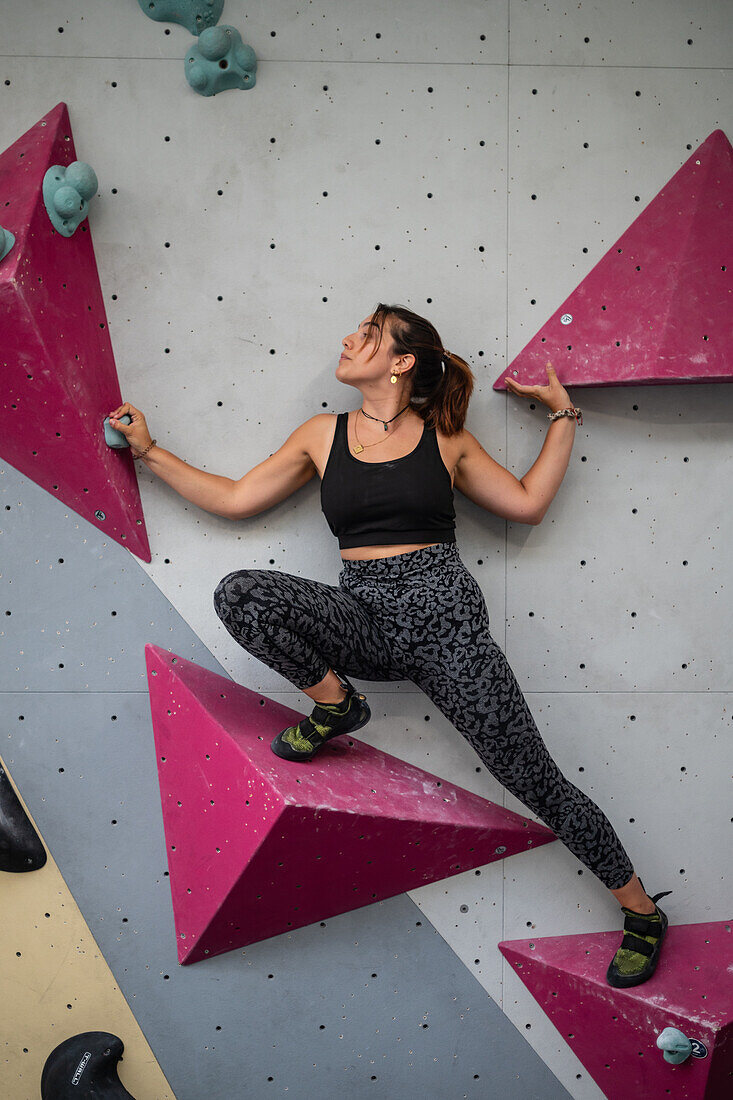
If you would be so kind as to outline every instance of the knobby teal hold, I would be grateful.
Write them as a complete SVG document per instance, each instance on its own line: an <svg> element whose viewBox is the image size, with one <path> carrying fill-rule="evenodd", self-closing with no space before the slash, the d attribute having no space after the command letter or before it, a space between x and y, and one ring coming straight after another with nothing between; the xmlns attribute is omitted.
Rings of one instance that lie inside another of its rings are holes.
<svg viewBox="0 0 733 1100"><path fill-rule="evenodd" d="M254 50L243 42L240 33L232 26L222 25L202 31L197 42L186 55L185 64L186 78L194 90L204 96L212 96L222 91L234 88L247 89L252 88L256 82L257 59Z"/></svg>
<svg viewBox="0 0 733 1100"><path fill-rule="evenodd" d="M8 230L6 230L0 225L0 261L2 261L15 244L15 236Z"/></svg>
<svg viewBox="0 0 733 1100"><path fill-rule="evenodd" d="M64 236L71 237L88 213L89 200L94 196L98 188L98 180L92 168L84 162L76 161L66 167L55 165L48 169L43 179L43 198L47 212L55 229Z"/></svg>
<svg viewBox="0 0 733 1100"><path fill-rule="evenodd" d="M150 18L156 21L174 22L183 25L194 35L198 35L204 30L215 26L221 16L225 0L138 0L141 10Z"/></svg>
<svg viewBox="0 0 733 1100"><path fill-rule="evenodd" d="M129 443L123 433L111 427L110 418L106 417L103 422L105 442L110 448L119 449L129 447ZM131 423L131 417L125 414L119 418L121 423L128 425Z"/></svg>
<svg viewBox="0 0 733 1100"><path fill-rule="evenodd" d="M663 1050L665 1060L671 1064L680 1064L688 1058L692 1051L692 1045L689 1039L678 1029L667 1026L657 1038L656 1043L657 1047Z"/></svg>

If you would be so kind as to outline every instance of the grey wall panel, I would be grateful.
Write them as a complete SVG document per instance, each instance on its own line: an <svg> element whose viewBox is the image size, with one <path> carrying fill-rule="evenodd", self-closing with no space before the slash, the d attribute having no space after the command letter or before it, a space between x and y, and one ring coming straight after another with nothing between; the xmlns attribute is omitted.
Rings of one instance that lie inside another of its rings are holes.
<svg viewBox="0 0 733 1100"><path fill-rule="evenodd" d="M0 465L0 639L3 656L0 666L0 691L68 691L147 690L144 648L147 641L162 646L223 675L224 670L138 564L138 560L9 465Z"/></svg>
<svg viewBox="0 0 733 1100"><path fill-rule="evenodd" d="M528 529L511 524L508 541L508 601L507 653L523 683L535 690L550 690L560 684L565 690L694 692L730 689L733 685L733 658L728 644L733 563L729 550L733 536L733 518L714 485L727 483L733 470L731 447L733 416L730 387L719 385L683 385L659 387L620 387L603 393L576 388L571 397L585 411L564 484L540 528ZM545 431L542 411L517 410L510 415L510 449L516 468L524 468Z"/></svg>
<svg viewBox="0 0 733 1100"><path fill-rule="evenodd" d="M677 69L693 66L730 66L731 7L723 0L702 0L692 3L685 0L615 0L604 2L597 0L571 5L562 0L510 0L511 49L510 64L554 65L671 67Z"/></svg>
<svg viewBox="0 0 733 1100"><path fill-rule="evenodd" d="M234 25L266 65L295 58L313 61L401 63L450 62L484 64L506 64L508 56L508 0L461 0L456 12L461 17L446 21L444 5L438 0L403 0L397 8L388 0L374 0L367 6L356 0L314 0L298 5L267 0L227 0L219 23ZM136 0L99 3L74 0L25 0L24 19L8 20L3 30L4 49L15 55L63 57L98 56L110 59L133 57L179 62L181 74L184 56L192 41L189 32L181 26L148 20L140 10Z"/></svg>

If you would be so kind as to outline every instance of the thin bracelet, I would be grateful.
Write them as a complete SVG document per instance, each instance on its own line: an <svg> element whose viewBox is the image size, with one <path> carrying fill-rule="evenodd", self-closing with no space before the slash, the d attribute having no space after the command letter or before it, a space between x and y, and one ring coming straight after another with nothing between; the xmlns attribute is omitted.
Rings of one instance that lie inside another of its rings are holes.
<svg viewBox="0 0 733 1100"><path fill-rule="evenodd" d="M152 447L156 445L157 441L158 440L154 439L143 452L137 453L133 452L133 460L136 461L139 459L144 457Z"/></svg>
<svg viewBox="0 0 733 1100"><path fill-rule="evenodd" d="M583 421L581 409L572 407L548 413L548 419L553 420L565 416L575 418L579 426L582 426Z"/></svg>

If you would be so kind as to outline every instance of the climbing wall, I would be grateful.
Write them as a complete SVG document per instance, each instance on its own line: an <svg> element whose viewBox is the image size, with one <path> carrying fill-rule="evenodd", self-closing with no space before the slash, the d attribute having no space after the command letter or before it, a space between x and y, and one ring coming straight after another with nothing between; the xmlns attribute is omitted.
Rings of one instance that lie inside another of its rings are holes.
<svg viewBox="0 0 733 1100"><path fill-rule="evenodd" d="M37 1100L43 1062L59 1041L83 1031L104 1030L118 1035L126 1045L119 1078L135 1099L230 1100L234 1082L244 1081L254 1097L280 1094L304 1100L315 1090L364 1098L420 1085L449 1095L454 1086L477 1098L486 1086L516 1100L530 1093L565 1100L567 1092L410 897L404 893L333 916L324 909L303 928L260 930L257 942L184 966L179 965L177 912L188 887L198 903L212 882L219 887L228 871L207 873L206 860L228 860L228 847L237 843L235 797L242 783L232 770L229 802L223 773L205 803L224 819L218 853L207 850L207 833L194 807L175 840L192 876L183 882L184 865L168 847L166 817L189 795L161 801L154 724L161 721L159 705L151 712L143 639L202 681L242 698L249 689L234 684L127 550L89 530L35 484L8 467L0 475L0 506L4 596L3 759L53 859L40 871L1 875L13 921L0 960L2 986L18 981L24 994L2 1010L8 1052L0 1068L0 1095L11 1100ZM420 700L408 698L403 720L408 738L425 722ZM455 874L456 880L481 879L503 864L494 850L495 863ZM515 818L523 833L545 840L546 833L499 808L502 827ZM293 693L280 692L268 707L289 714ZM350 852L344 849L331 874L346 882ZM259 695L257 729L267 728L267 698ZM209 775L205 759L185 780ZM217 766L221 755L210 737L206 747ZM336 857L334 838L322 850Z"/></svg>
<svg viewBox="0 0 733 1100"><path fill-rule="evenodd" d="M239 478L313 414L357 407L356 395L334 379L341 341L378 301L400 302L431 317L448 347L469 359L477 381L466 425L497 460L521 477L535 461L547 430L544 408L492 388L511 365L523 382L522 350L558 315L554 365L585 415L564 482L542 525L507 524L456 494L459 551L486 595L493 627L557 762L611 817L650 891L674 889L664 903L674 928L722 927L730 891L720 859L732 828L726 781L733 704L729 634L733 521L720 489L730 481L731 390L718 372L619 386L609 359L599 385L571 384L562 308L712 134L731 139L730 12L721 0L567 6L556 0L405 1L398 22L389 3L225 4L222 17L258 55L256 87L201 97L186 82L183 61L194 40L186 27L147 19L138 4L100 5L88 0L37 0L4 22L0 80L0 153L65 102L77 156L92 163L100 184L82 237L93 243L106 364L114 363L121 394L144 411L157 441L197 467ZM45 1058L60 1037L94 1028L115 1032L126 1042L120 1077L133 1096L228 1097L241 1080L254 1096L449 1096L600 1100L605 1062L567 1037L502 945L592 938L598 971L622 925L615 902L559 843L544 844L181 967L165 816L176 789L161 792L145 657L146 644L239 684L269 705L302 713L307 697L235 645L212 612L217 580L236 567L273 568L335 584L341 559L319 509L317 481L262 515L235 524L189 505L144 469L137 471L151 561L102 520L53 488L83 453L82 472L131 467L130 454L95 452L84 424L115 406L105 398L98 409L53 409L72 439L42 413L13 444L53 455L43 479L9 453L7 428L0 442L0 536L2 757L52 858L46 868L13 878L14 889L56 867L64 885L43 887L58 905L18 904L3 966L9 976L35 952L40 975L54 966L61 939L44 931L74 899L81 951L98 951L105 967L92 979L65 967L49 1000L30 970L31 999L15 1017L0 1075L0 1094L35 1099ZM487 773L471 749L412 683L362 684L374 713L359 742L526 819L532 816ZM665 1023L659 1002L653 1014L616 1014L613 1028L667 1072L652 1032ZM18 286L12 250L0 264L0 287ZM44 369L61 371L60 320ZM668 1070L676 1081L709 1068L700 1059ZM5 418L16 412L6 369L0 403ZM10 298L3 296L0 332L8 348ZM632 331L628 305L614 314L615 331ZM28 258L38 247L8 224ZM25 911L42 929L28 940ZM547 997L566 988L542 979Z"/></svg>

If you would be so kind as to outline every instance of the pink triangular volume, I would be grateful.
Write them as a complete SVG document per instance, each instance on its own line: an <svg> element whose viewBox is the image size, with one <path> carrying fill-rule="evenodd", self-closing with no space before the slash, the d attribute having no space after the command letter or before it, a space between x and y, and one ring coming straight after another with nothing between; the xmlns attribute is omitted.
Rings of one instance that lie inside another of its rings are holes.
<svg viewBox="0 0 733 1100"><path fill-rule="evenodd" d="M733 236L733 151L724 132L716 129L692 155L547 322L495 382L494 389L507 388L503 378L511 371L521 384L547 384L546 363L551 361L564 385L599 386L733 381L733 361L729 353L733 334L731 247Z"/></svg>
<svg viewBox="0 0 733 1100"><path fill-rule="evenodd" d="M66 166L77 159L66 104L60 103L0 156L0 207L3 227L15 234L16 244L0 264L0 454L9 463L113 539L149 562L150 553L131 451L110 449L104 441L103 420L122 401L88 221L84 221L69 239L55 231L43 203L42 182L47 169L56 164Z"/></svg>
<svg viewBox="0 0 733 1100"><path fill-rule="evenodd" d="M193 962L342 913L555 840L553 832L466 790L348 736L328 742L310 763L289 763L273 755L269 743L278 732L300 720L304 715L150 644L146 651L151 706L180 963Z"/></svg>
<svg viewBox="0 0 733 1100"><path fill-rule="evenodd" d="M669 927L656 973L646 983L626 989L612 988L605 980L606 969L620 942L620 932L605 932L499 943L500 950L609 1100L626 1100L630 1097L669 1097L673 1100L722 1100L733 1095L733 974L730 964L733 953L733 927L730 921ZM693 1055L677 1066L667 1062L655 1041L666 1026L676 1028L693 1042Z"/></svg>

